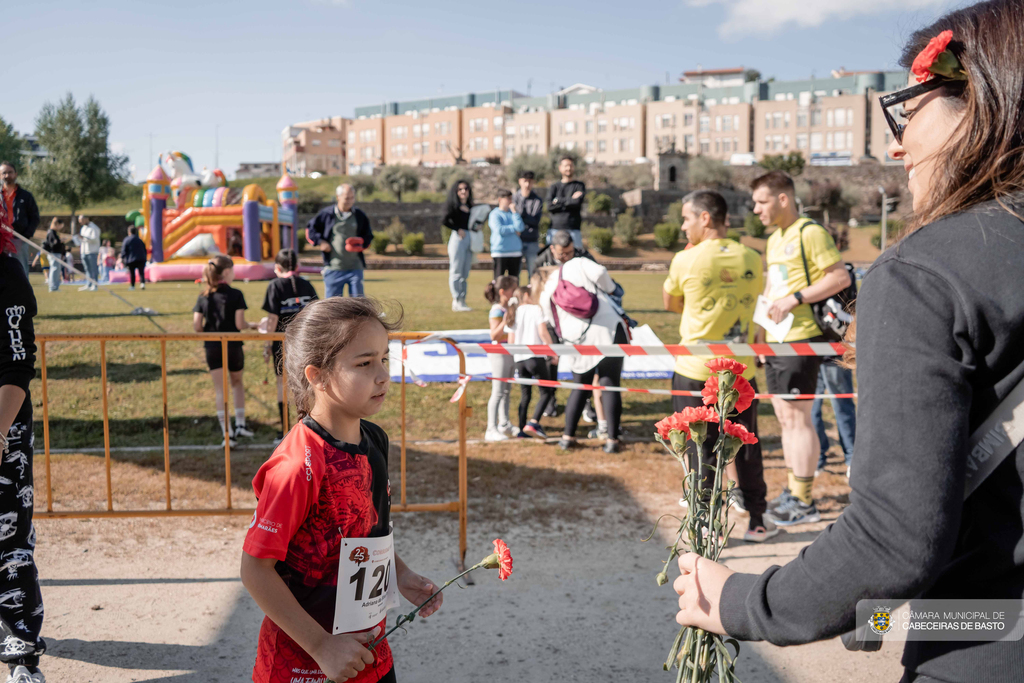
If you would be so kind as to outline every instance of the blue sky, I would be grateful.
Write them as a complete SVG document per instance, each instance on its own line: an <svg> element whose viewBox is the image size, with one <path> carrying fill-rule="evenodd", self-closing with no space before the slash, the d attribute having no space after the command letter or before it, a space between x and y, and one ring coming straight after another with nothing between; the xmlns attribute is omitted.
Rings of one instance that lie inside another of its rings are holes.
<svg viewBox="0 0 1024 683"><path fill-rule="evenodd" d="M947 0L679 0L668 2L608 0L489 3L448 1L330 0L166 2L34 0L5 4L2 37L0 115L22 132L30 132L41 106L70 92L79 100L95 95L112 120L111 143L130 156L138 177L144 177L161 151L173 149L187 152L198 167L214 165L219 130L219 166L231 176L240 161L280 160L280 130L290 122L334 115L351 116L355 106L435 95L510 88L538 95L579 81L609 90L674 80L686 69L746 66L783 80L827 75L832 68L883 69L895 67L904 37L953 5Z"/></svg>

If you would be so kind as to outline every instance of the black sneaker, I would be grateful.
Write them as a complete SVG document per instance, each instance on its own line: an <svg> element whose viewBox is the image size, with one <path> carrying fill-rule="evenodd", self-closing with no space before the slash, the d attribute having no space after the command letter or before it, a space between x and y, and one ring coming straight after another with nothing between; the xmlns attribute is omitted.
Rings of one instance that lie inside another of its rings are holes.
<svg viewBox="0 0 1024 683"><path fill-rule="evenodd" d="M788 487L785 487L780 495L768 502L767 506L767 510L773 510L790 501L795 499Z"/></svg>
<svg viewBox="0 0 1024 683"><path fill-rule="evenodd" d="M793 497L789 502L784 504L773 510L768 511L766 515L779 526L786 527L795 525L812 523L820 521L820 516L814 503L806 504Z"/></svg>

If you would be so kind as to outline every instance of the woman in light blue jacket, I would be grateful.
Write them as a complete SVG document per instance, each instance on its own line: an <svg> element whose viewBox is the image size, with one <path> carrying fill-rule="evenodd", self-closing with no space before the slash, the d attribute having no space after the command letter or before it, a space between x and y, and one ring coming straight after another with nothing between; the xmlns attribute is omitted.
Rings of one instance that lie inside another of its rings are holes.
<svg viewBox="0 0 1024 683"><path fill-rule="evenodd" d="M526 228L512 201L512 193L507 190L500 190L498 194L498 207L491 212L488 219L490 230L490 250L494 265L494 279L506 274L518 279L521 270L522 252L522 243L520 235Z"/></svg>

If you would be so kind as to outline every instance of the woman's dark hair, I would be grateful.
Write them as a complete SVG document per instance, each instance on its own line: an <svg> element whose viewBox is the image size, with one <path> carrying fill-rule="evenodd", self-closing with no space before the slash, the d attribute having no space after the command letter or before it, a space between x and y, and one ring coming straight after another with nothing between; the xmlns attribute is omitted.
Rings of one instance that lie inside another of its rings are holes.
<svg viewBox="0 0 1024 683"><path fill-rule="evenodd" d="M518 286L518 278L508 275L504 275L493 280L486 286L484 294L485 298L489 303L494 304L500 301L499 292L505 290Z"/></svg>
<svg viewBox="0 0 1024 683"><path fill-rule="evenodd" d="M473 207L473 200L472 187L467 180L459 180L450 187L448 193L446 203L446 213L451 213L459 210L462 203L457 194L459 186L465 184L468 190L468 195L466 203L468 207Z"/></svg>
<svg viewBox="0 0 1024 683"><path fill-rule="evenodd" d="M311 412L315 398L314 390L305 376L305 368L310 365L328 373L332 370L337 356L356 336L363 326L373 321L381 325L390 333L400 329L403 317L402 307L396 301L393 314L388 312L377 299L360 297L333 297L311 302L290 322L285 333L284 350L284 362L287 374L288 389L292 394L300 420Z"/></svg>
<svg viewBox="0 0 1024 683"><path fill-rule="evenodd" d="M296 280L295 272L298 267L298 257L296 252L291 249L281 249L276 256L275 263L288 275L294 296L298 296L298 290Z"/></svg>
<svg viewBox="0 0 1024 683"><path fill-rule="evenodd" d="M225 271L232 268L234 264L230 257L219 254L212 257L204 267L202 281L204 285L202 295L207 296L217 288Z"/></svg>
<svg viewBox="0 0 1024 683"><path fill-rule="evenodd" d="M990 0L948 13L929 26L914 33L906 44L899 64L910 69L916 56L942 31L951 30L954 37L947 47L957 58L967 75L967 81L950 81L939 90L942 102L964 116L962 122L935 162L935 185L926 197L923 209L917 212L908 230L913 230L945 216L960 212L985 201L996 200L1006 209L1014 211L1003 199L1024 189L1024 40L1024 0Z"/></svg>

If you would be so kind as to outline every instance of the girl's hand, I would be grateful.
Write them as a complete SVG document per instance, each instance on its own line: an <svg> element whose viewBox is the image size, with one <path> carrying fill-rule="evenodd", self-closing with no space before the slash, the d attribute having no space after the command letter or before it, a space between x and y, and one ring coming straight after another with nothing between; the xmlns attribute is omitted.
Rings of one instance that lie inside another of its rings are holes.
<svg viewBox="0 0 1024 683"><path fill-rule="evenodd" d="M363 645L370 642L379 635L381 628L377 626L374 630L362 633L331 635L326 633L318 647L310 654L319 666L323 674L331 681L340 681L353 678L369 664L374 662L374 654Z"/></svg>
<svg viewBox="0 0 1024 683"><path fill-rule="evenodd" d="M402 595L414 605L419 605L430 597L439 587L429 580L407 569L398 575L398 586ZM425 605L419 612L419 616L425 618L439 610L443 601L443 594L438 594L435 598Z"/></svg>
<svg viewBox="0 0 1024 683"><path fill-rule="evenodd" d="M681 625L691 626L722 635L727 634L721 622L719 609L723 587L726 581L734 572L726 567L694 553L687 553L679 557L678 563L681 574L674 582L673 587L679 595L679 611L675 620Z"/></svg>

